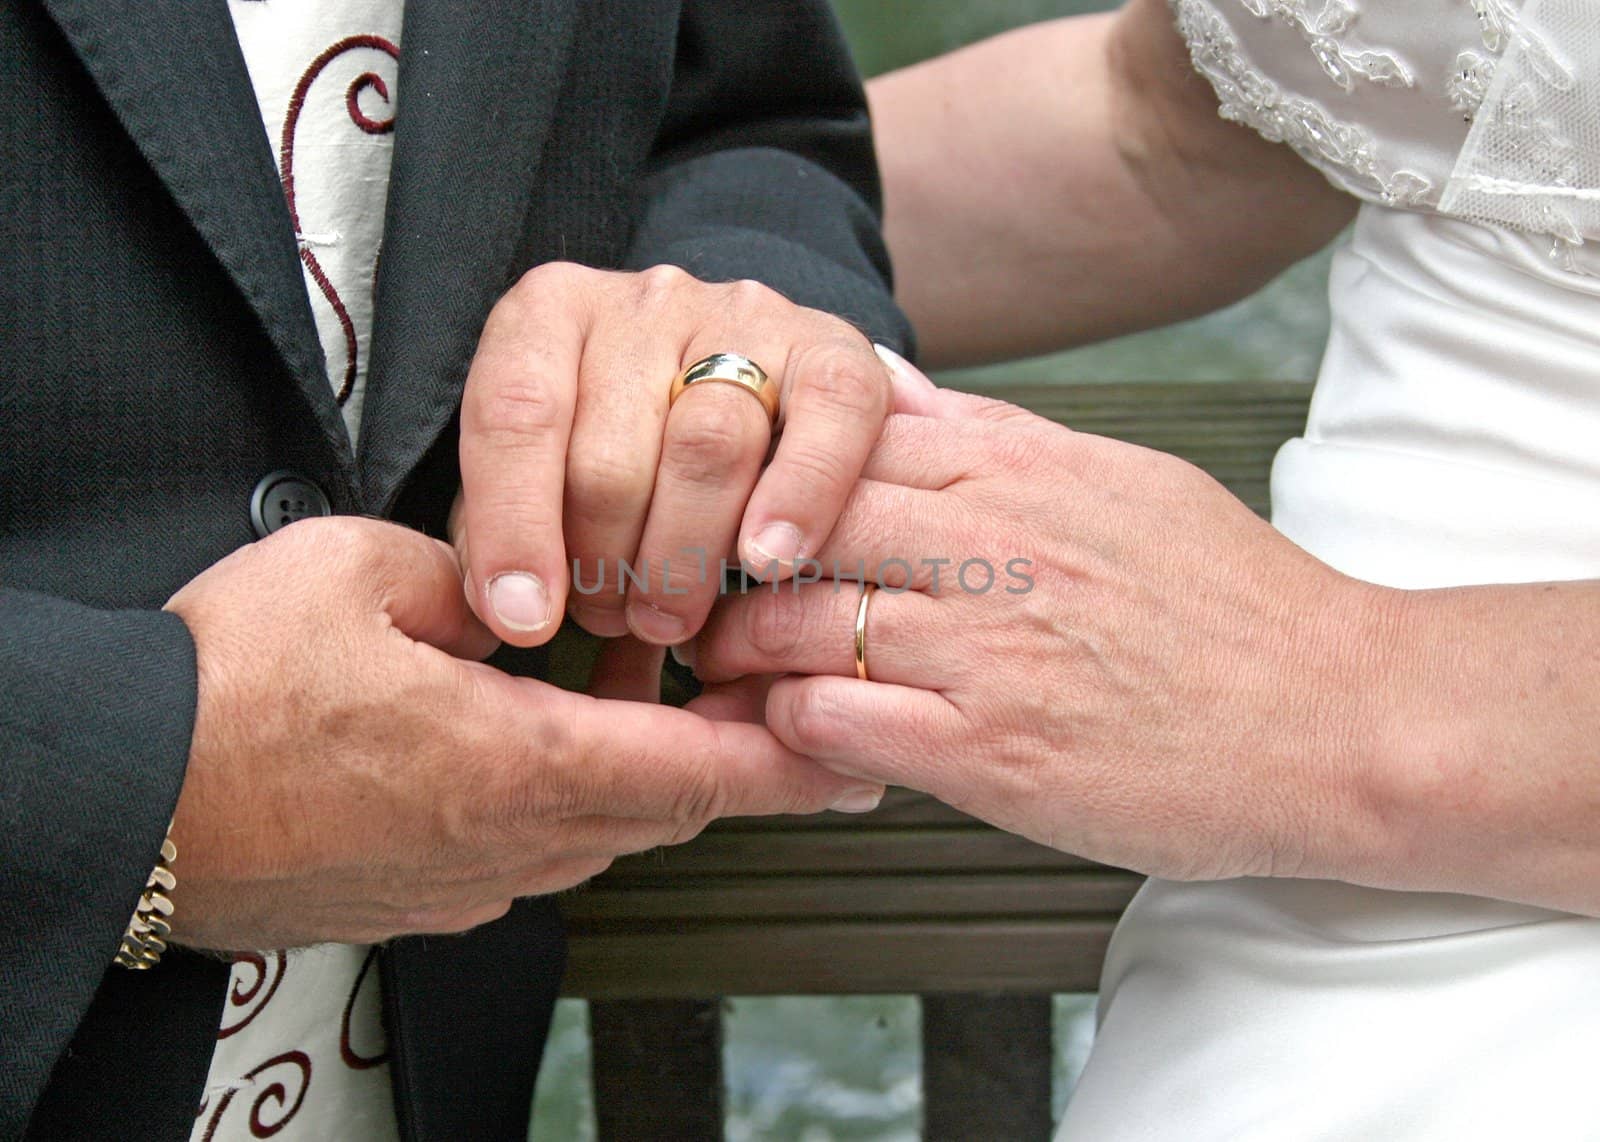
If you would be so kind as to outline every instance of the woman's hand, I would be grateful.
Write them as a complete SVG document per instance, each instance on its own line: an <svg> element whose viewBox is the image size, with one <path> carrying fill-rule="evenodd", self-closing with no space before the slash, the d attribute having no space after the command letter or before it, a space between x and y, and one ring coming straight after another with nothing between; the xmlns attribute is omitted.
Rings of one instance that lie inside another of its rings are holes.
<svg viewBox="0 0 1600 1142"><path fill-rule="evenodd" d="M794 561L814 554L826 540L890 409L890 377L863 334L838 318L798 306L757 283L706 284L671 266L624 274L554 263L529 272L491 312L467 379L461 425L462 494L452 515L452 534L466 570L467 596L474 610L499 638L519 646L539 645L553 635L565 610L594 635L633 634L657 647L678 643L699 630L721 586L720 560L788 573ZM717 353L740 353L760 365L779 389L782 434L766 468L774 431L762 402L735 384L694 385L669 409L669 387L685 366Z"/></svg>
<svg viewBox="0 0 1600 1142"><path fill-rule="evenodd" d="M1351 851L1384 860L1379 817L1363 800L1364 702L1384 647L1387 593L1340 575L1295 547L1204 473L1168 455L1067 430L1000 402L923 389L908 402L944 417L894 415L820 560L826 576L866 567L867 578L899 583L913 567L909 591L878 590L870 600L865 632L871 683L856 681L852 637L861 592L854 583L831 581L761 590L722 603L688 653L701 679L716 684L754 673L787 673L766 696L765 719L783 743L842 772L921 789L995 824L1065 850L1171 878L1336 874Z"/></svg>

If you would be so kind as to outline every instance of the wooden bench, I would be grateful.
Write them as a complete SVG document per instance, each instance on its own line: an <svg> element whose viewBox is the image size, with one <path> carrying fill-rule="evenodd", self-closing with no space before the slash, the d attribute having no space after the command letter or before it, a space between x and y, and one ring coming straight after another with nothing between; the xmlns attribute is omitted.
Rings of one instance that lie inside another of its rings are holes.
<svg viewBox="0 0 1600 1142"><path fill-rule="evenodd" d="M572 938L566 992L589 1000L597 1112L602 1139L720 1139L723 1135L720 1003L721 996L911 994L922 997L924 1136L934 1140L1045 1139L1051 1127L1051 994L1094 990L1110 931L1140 878L1004 835L921 795L894 790L870 816L723 822L690 844L625 860L565 902ZM1258 511L1266 511L1270 457L1304 422L1310 386L1290 383L1153 383L1073 386L1022 386L985 390L1063 424L1176 453L1202 466Z"/></svg>

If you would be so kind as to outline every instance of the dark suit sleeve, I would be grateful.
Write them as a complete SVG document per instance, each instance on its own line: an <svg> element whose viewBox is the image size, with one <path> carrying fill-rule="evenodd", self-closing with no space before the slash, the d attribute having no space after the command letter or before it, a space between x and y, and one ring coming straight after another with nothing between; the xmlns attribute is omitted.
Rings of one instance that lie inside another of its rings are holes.
<svg viewBox="0 0 1600 1142"><path fill-rule="evenodd" d="M879 185L864 94L830 7L819 0L685 0L680 23L675 78L629 258L630 269L673 263L708 281L758 279L799 303L842 316L874 339L908 351L911 330L890 299L890 270L879 222Z"/></svg>
<svg viewBox="0 0 1600 1142"><path fill-rule="evenodd" d="M195 651L186 627L177 616L153 611L100 611L32 593L0 589L0 862L0 895L7 916L0 928L0 1138L16 1137L109 969L124 929L159 851L185 773L196 701Z"/></svg>

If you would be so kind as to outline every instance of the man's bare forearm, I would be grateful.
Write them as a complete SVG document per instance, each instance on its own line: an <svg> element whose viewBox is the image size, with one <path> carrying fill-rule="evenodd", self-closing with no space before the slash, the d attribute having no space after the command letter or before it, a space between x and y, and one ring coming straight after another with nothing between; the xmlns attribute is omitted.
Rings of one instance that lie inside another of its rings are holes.
<svg viewBox="0 0 1600 1142"><path fill-rule="evenodd" d="M1326 243L1348 220L1355 205L1289 150L1219 118L1212 89L1194 73L1164 0L1135 0L1121 11L1035 25L881 78L868 85L885 183L886 228L897 271L897 295L919 330L924 361L936 367L1026 356L1170 322L1219 307L1253 291L1277 272Z"/></svg>

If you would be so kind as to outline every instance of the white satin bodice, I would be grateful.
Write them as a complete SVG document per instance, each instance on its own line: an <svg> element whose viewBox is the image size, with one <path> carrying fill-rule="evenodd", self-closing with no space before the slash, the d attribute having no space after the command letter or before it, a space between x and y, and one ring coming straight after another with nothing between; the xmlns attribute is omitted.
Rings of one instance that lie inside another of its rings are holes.
<svg viewBox="0 0 1600 1142"><path fill-rule="evenodd" d="M1600 158L1600 0L1171 0L1198 67L1215 85L1224 113L1292 146L1365 205L1332 262L1331 333L1304 434L1280 450L1272 476L1274 524L1314 555L1358 578L1400 588L1600 578L1600 229L1583 192ZM1130 907L1110 947L1102 986L1099 1037L1062 1127L1062 1138L1103 1142L1370 1139L1398 1142L1600 1139L1600 1092L1588 1075L1600 1050L1600 921L1496 901L1291 880L1239 880L1208 884L1148 883Z"/></svg>
<svg viewBox="0 0 1600 1142"><path fill-rule="evenodd" d="M1330 286L1333 326L1305 432L1282 448L1273 469L1274 524L1328 564L1359 578L1401 588L1600 578L1600 279L1558 271L1518 235L1441 217L1368 206L1334 258Z"/></svg>

